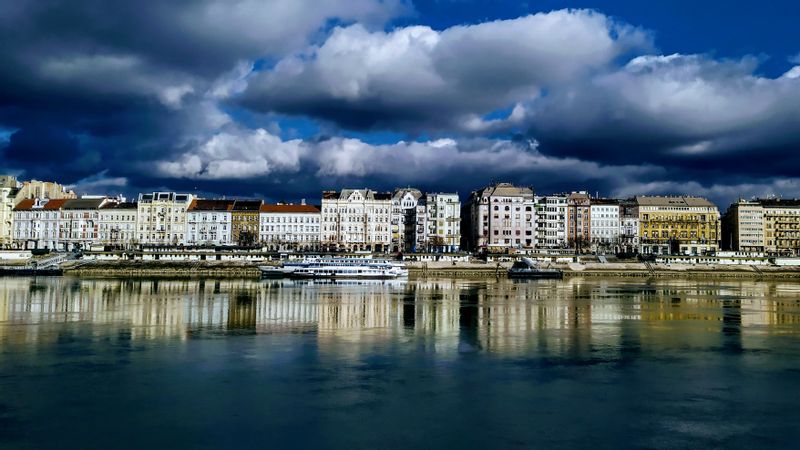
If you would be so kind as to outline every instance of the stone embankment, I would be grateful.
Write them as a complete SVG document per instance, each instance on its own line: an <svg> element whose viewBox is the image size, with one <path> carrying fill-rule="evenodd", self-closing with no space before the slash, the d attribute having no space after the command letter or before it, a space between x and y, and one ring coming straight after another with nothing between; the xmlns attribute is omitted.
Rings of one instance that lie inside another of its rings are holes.
<svg viewBox="0 0 800 450"><path fill-rule="evenodd" d="M764 279L800 279L800 267L757 266L745 265L703 265L626 262L622 263L585 263L551 264L543 266L562 269L565 277L633 277L656 278L741 278ZM169 261L77 261L63 265L65 275L92 277L196 278L202 277L219 278L255 278L260 276L258 265L250 262L216 261L175 262ZM467 279L490 278L506 278L510 262L490 263L478 262L407 262L410 278L462 278Z"/></svg>
<svg viewBox="0 0 800 450"><path fill-rule="evenodd" d="M769 266L741 265L664 264L632 262L624 263L575 263L542 265L545 267L561 269L566 277L636 277L659 278L748 278L771 279L800 279L800 268ZM470 262L459 262L455 264L451 262L430 262L426 263L407 263L411 277L448 277L471 278L490 277L503 278L507 276L507 269L511 266L511 262L492 263Z"/></svg>
<svg viewBox="0 0 800 450"><path fill-rule="evenodd" d="M205 261L190 262L156 261L97 261L87 262L82 261L75 263L65 264L63 267L65 275L89 277L178 278L247 278L260 277L260 271L256 265L249 263Z"/></svg>

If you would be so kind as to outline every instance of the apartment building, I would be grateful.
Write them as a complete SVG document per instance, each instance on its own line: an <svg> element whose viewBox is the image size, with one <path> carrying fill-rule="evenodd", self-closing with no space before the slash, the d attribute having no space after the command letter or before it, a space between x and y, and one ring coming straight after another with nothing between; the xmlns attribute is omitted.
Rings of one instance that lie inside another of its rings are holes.
<svg viewBox="0 0 800 450"><path fill-rule="evenodd" d="M716 206L704 198L688 197L636 196L640 226L640 252L647 254L671 254L702 255L718 251L720 235L720 215Z"/></svg>
<svg viewBox="0 0 800 450"><path fill-rule="evenodd" d="M568 199L566 195L550 195L546 196L537 196L535 201L537 218L536 247L542 249L557 249L566 248L567 244L567 203Z"/></svg>
<svg viewBox="0 0 800 450"><path fill-rule="evenodd" d="M461 203L457 193L430 193L425 196L427 223L427 235L425 239L427 243L427 251L434 252L456 252L460 250L461 234Z"/></svg>
<svg viewBox="0 0 800 450"><path fill-rule="evenodd" d="M146 194L139 194L137 206L137 216L138 240L140 244L149 245L177 245L185 241L186 228L186 213L193 199L192 194L181 194L173 192L154 192Z"/></svg>
<svg viewBox="0 0 800 450"><path fill-rule="evenodd" d="M110 201L99 208L99 243L105 246L127 249L133 247L137 242L137 228L136 223L138 207L137 203L118 200L120 201Z"/></svg>
<svg viewBox="0 0 800 450"><path fill-rule="evenodd" d="M260 220L259 243L270 251L317 251L320 247L320 228L321 214L320 209L315 206L303 204L265 204L260 207Z"/></svg>
<svg viewBox="0 0 800 450"><path fill-rule="evenodd" d="M14 216L13 223L13 246L17 248L33 249L66 250L66 244L62 243L60 230L61 220L61 208L68 199L24 199L16 205L13 212Z"/></svg>
<svg viewBox="0 0 800 450"><path fill-rule="evenodd" d="M233 235L233 216L234 200L193 199L186 213L187 220L185 244L192 246L222 246L234 244Z"/></svg>
<svg viewBox="0 0 800 450"><path fill-rule="evenodd" d="M367 189L344 189L340 191L325 191L322 196L321 213L321 245L323 249L330 250L354 251L367 250L380 252L390 250L391 240L392 193L380 193Z"/></svg>
<svg viewBox="0 0 800 450"><path fill-rule="evenodd" d="M260 208L264 201L258 200L236 200L233 206L231 219L232 223L232 232L231 239L234 244L242 246L251 246L257 244L259 233L259 228Z"/></svg>
<svg viewBox="0 0 800 450"><path fill-rule="evenodd" d="M470 226L469 243L470 250L495 252L506 251L513 249L531 249L535 247L536 231L536 208L533 188L515 186L509 183L496 183L470 193L467 205L467 214Z"/></svg>
<svg viewBox="0 0 800 450"><path fill-rule="evenodd" d="M592 198L590 202L590 235L592 250L600 252L612 252L616 253L620 248L620 237L622 226L621 227L620 201L616 199L598 198Z"/></svg>

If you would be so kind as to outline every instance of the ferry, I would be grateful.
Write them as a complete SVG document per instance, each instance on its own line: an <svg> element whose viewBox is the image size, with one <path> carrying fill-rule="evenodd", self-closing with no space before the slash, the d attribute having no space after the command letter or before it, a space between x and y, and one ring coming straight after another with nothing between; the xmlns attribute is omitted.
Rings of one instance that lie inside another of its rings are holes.
<svg viewBox="0 0 800 450"><path fill-rule="evenodd" d="M552 268L541 268L536 262L529 258L522 258L522 260L514 263L512 267L508 271L508 278L515 278L548 279L563 279L563 273L561 270Z"/></svg>
<svg viewBox="0 0 800 450"><path fill-rule="evenodd" d="M388 279L404 277L408 276L408 270L403 263L399 262L380 259L343 257L323 257L319 258L308 258L294 262L286 262L281 267L264 266L260 267L263 277L280 278L284 277L314 279Z"/></svg>

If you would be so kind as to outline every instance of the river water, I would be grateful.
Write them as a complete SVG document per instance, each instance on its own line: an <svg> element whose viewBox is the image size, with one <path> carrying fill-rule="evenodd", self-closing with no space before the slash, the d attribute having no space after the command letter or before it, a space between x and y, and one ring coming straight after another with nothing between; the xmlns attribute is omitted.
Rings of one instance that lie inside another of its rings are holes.
<svg viewBox="0 0 800 450"><path fill-rule="evenodd" d="M585 279L528 282L448 280L330 284L242 280L169 281L0 278L0 449L300 448L800 448L800 284L791 282Z"/></svg>

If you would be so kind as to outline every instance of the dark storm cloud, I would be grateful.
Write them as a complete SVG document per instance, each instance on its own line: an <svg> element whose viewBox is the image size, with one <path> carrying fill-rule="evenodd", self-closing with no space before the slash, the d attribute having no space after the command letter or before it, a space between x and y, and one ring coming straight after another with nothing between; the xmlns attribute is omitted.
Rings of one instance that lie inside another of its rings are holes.
<svg viewBox="0 0 800 450"><path fill-rule="evenodd" d="M0 2L0 128L18 130L0 165L0 170L24 170L25 176L51 174L68 183L90 171L137 176L130 169L139 169L157 155L161 157L209 136L231 120L216 104L238 88L236 84L260 58L275 58L303 46L331 20L381 24L407 7L402 1L357 0L353 1L327 0L184 0L172 2L152 2L81 0L67 2L47 0ZM60 142L65 147L59 151L48 131L37 144L37 133L43 129L74 137ZM73 170L64 164L45 168L54 161L53 152L57 158L72 157L81 170ZM25 141L31 160L21 160L19 141Z"/></svg>

